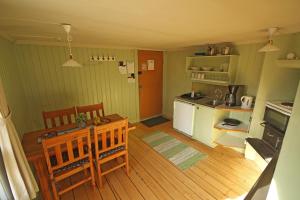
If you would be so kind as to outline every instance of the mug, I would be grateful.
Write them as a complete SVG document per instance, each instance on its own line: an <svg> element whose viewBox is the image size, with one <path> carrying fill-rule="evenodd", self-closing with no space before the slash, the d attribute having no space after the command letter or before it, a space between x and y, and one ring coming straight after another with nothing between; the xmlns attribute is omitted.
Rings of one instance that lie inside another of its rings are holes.
<svg viewBox="0 0 300 200"><path fill-rule="evenodd" d="M227 46L223 48L223 55L228 55L230 52L230 47Z"/></svg>
<svg viewBox="0 0 300 200"><path fill-rule="evenodd" d="M250 109L252 105L253 97L251 96L242 96L241 99L241 104L242 102L241 107L243 109Z"/></svg>

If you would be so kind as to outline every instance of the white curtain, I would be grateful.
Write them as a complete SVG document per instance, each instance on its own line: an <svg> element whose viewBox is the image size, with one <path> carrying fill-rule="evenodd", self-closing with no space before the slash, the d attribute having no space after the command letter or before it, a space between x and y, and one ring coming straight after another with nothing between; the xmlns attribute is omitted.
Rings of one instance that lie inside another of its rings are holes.
<svg viewBox="0 0 300 200"><path fill-rule="evenodd" d="M6 172L3 160L1 149L0 150L0 199L3 200L8 200L13 199L13 196L10 188L9 183Z"/></svg>
<svg viewBox="0 0 300 200"><path fill-rule="evenodd" d="M0 82L0 145L4 166L8 180L11 191L15 200L27 200L35 198L38 191L38 187L31 170L21 145L19 137L14 125L11 119L11 113L7 104L6 98L1 79Z"/></svg>

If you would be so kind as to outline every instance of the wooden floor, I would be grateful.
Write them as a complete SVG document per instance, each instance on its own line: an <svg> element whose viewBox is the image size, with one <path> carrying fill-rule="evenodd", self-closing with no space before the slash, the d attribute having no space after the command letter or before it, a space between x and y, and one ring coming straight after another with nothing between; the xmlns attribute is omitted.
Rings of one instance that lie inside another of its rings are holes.
<svg viewBox="0 0 300 200"><path fill-rule="evenodd" d="M236 198L243 194L247 193L261 173L252 161L245 160L242 155L230 149L219 146L213 149L206 146L178 133L172 129L172 125L170 122L151 128L146 127L139 123L136 130L130 132L129 141L130 165L130 177L125 175L124 170L120 169L106 176L103 189L94 188L87 184L67 193L62 196L62 200L104 199L102 200L119 199L133 200L146 199L152 200L161 199L196 199L219 199ZM208 154L207 158L198 162L197 164L184 171L177 168L144 143L139 138L155 130L163 131L172 135L202 152Z"/></svg>

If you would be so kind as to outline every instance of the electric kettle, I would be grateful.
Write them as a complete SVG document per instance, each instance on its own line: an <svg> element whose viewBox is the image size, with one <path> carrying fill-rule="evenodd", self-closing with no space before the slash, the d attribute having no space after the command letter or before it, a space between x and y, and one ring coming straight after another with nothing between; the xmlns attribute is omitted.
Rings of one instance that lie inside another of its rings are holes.
<svg viewBox="0 0 300 200"><path fill-rule="evenodd" d="M253 97L251 96L242 96L241 99L241 108L244 109L250 109L252 105Z"/></svg>

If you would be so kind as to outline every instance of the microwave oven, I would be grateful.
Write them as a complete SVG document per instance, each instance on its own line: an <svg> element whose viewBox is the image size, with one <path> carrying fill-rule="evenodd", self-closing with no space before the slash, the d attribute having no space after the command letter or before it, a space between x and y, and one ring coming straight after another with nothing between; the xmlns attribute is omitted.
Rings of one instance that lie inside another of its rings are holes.
<svg viewBox="0 0 300 200"><path fill-rule="evenodd" d="M282 106L282 103L278 102L267 102L267 103L264 116L264 124L267 126L269 126L284 134L287 128L291 113L292 107L290 107Z"/></svg>

